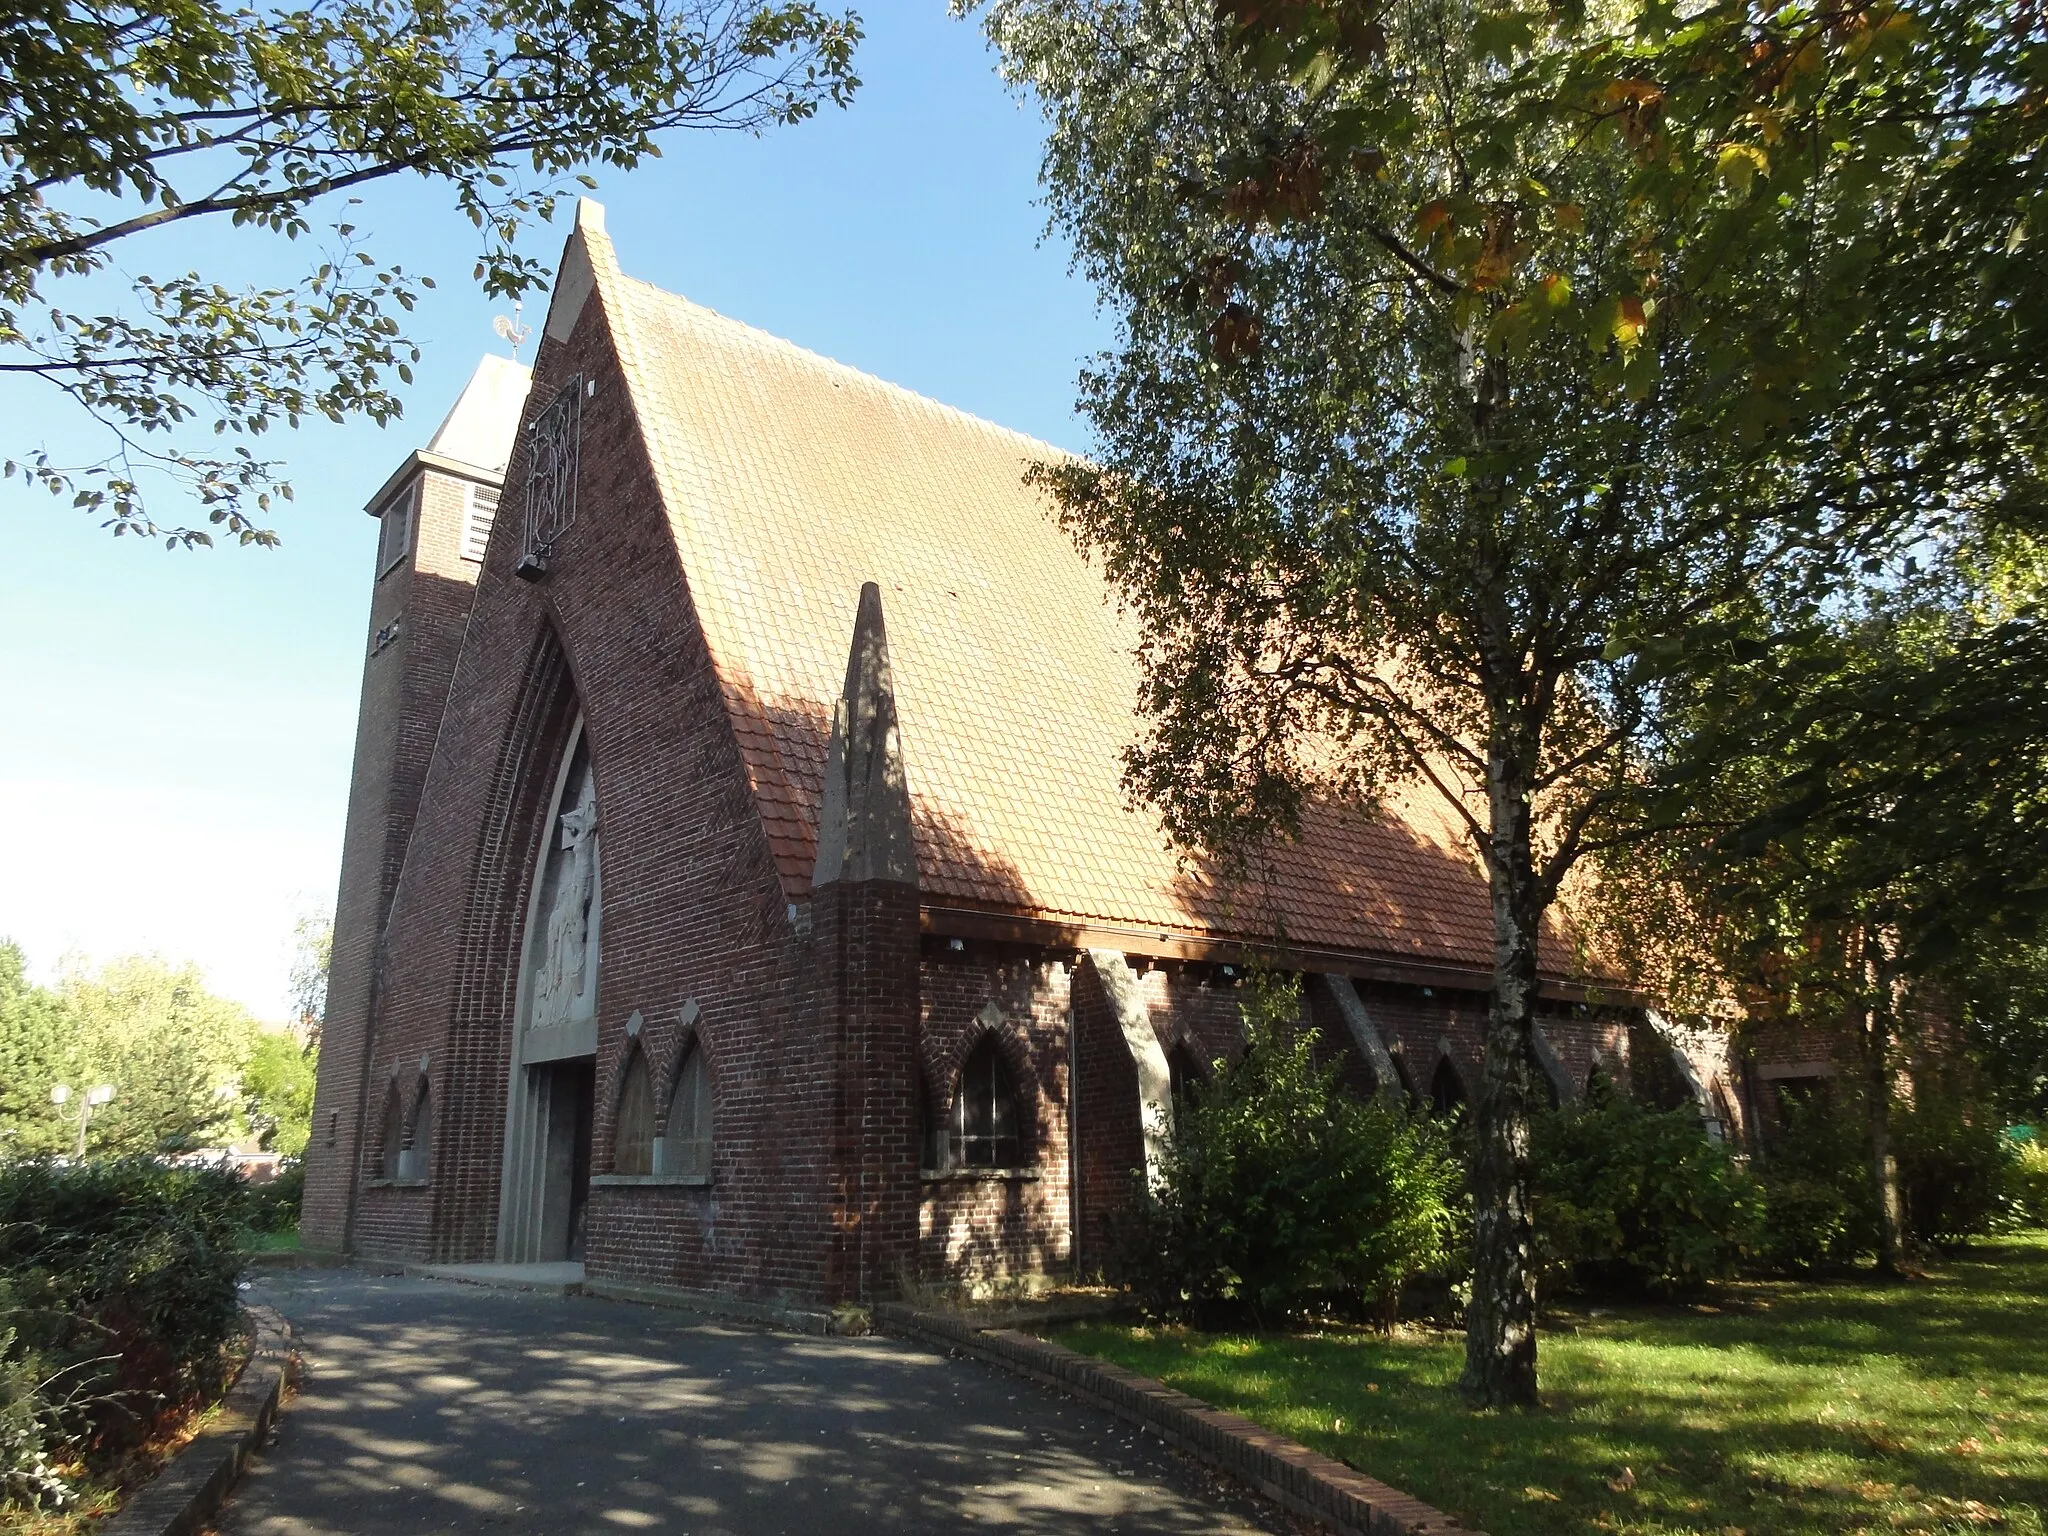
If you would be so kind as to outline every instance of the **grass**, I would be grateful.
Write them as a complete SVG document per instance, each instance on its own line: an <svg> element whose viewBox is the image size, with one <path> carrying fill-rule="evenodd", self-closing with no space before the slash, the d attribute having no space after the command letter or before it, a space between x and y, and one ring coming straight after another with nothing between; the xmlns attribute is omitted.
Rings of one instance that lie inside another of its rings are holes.
<svg viewBox="0 0 2048 1536"><path fill-rule="evenodd" d="M1456 1395L1463 1339L1439 1332L1207 1335L1171 1327L1088 1323L1058 1332L1059 1340L1246 1415L1416 1496L1492 1536L1547 1536L1594 1531L1640 1536L1801 1536L1811 1533L2048 1533L2048 1232L1982 1244L1918 1282L1887 1287L1868 1280L1735 1283L1704 1305L1565 1310L1539 1340L1545 1410L1531 1413L1470 1413Z"/></svg>
<svg viewBox="0 0 2048 1536"><path fill-rule="evenodd" d="M295 1226L284 1231L268 1232L250 1232L245 1235L242 1246L243 1251L253 1254L270 1253L297 1252L302 1247L299 1229Z"/></svg>

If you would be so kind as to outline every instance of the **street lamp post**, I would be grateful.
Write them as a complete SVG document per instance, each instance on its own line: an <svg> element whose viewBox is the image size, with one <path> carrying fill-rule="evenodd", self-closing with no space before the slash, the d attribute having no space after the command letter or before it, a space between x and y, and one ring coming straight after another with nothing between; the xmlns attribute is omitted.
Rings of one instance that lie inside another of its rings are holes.
<svg viewBox="0 0 2048 1536"><path fill-rule="evenodd" d="M84 1161L87 1131L93 1112L111 1102L115 1096L115 1087L111 1084L103 1083L92 1087L83 1094L76 1116L78 1124L75 1149L75 1160ZM50 1100L59 1108L62 1119L62 1107L72 1098L72 1090L68 1084L59 1083L52 1086Z"/></svg>

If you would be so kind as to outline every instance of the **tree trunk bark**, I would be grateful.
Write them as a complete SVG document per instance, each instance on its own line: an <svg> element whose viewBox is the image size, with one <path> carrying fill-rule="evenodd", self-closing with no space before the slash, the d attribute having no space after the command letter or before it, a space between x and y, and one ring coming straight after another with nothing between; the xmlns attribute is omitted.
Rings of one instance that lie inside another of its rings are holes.
<svg viewBox="0 0 2048 1536"><path fill-rule="evenodd" d="M1484 1069L1475 1114L1473 1277L1467 1316L1467 1360L1460 1387L1476 1406L1534 1406L1538 1403L1533 1291L1530 1123L1532 1042L1541 905L1534 865L1530 795L1517 755L1497 745L1489 751L1490 877L1496 971L1486 1036Z"/></svg>
<svg viewBox="0 0 2048 1536"><path fill-rule="evenodd" d="M1872 988L1865 1016L1866 1094L1871 1165L1879 1224L1878 1269L1883 1274L1897 1276L1906 1273L1907 1261L1903 1209L1891 1132L1891 1103L1894 1083L1890 1057L1893 978L1891 964L1878 937L1865 936L1866 976Z"/></svg>

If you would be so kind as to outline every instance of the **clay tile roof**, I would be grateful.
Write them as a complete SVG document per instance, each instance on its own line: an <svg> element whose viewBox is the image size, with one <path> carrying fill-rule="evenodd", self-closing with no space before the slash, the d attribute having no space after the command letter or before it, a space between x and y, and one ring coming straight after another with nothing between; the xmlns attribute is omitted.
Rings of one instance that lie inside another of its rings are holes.
<svg viewBox="0 0 2048 1536"><path fill-rule="evenodd" d="M1484 879L1445 809L1417 795L1377 819L1329 806L1310 811L1301 843L1276 850L1261 888L1231 892L1181 865L1150 811L1129 807L1120 778L1139 684L1132 628L1023 478L1026 467L1059 451L806 351L641 282L610 276L605 296L677 543L787 892L807 895L833 700L841 687L861 584L880 583L925 899L1093 926L1270 941L1277 910L1293 943L1394 960L1490 970L1490 920ZM1564 955L1552 944L1545 969L1558 974Z"/></svg>

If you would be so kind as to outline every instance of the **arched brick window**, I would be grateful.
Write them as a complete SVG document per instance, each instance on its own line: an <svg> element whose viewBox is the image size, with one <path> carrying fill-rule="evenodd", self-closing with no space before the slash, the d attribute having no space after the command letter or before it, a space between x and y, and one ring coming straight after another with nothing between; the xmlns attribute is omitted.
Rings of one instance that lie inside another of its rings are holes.
<svg viewBox="0 0 2048 1536"><path fill-rule="evenodd" d="M951 1129L952 1162L955 1166L1005 1168L1022 1166L1025 1152L1019 1103L1012 1076L996 1048L993 1037L984 1037L967 1059L955 1101Z"/></svg>
<svg viewBox="0 0 2048 1536"><path fill-rule="evenodd" d="M431 1094L427 1078L421 1075L409 1103L399 1080L394 1080L387 1095L381 1138L380 1178L394 1182L421 1182L428 1177L430 1151L433 1133Z"/></svg>
<svg viewBox="0 0 2048 1536"><path fill-rule="evenodd" d="M1464 1085L1450 1057L1446 1055L1441 1059L1433 1076L1431 1086L1431 1104L1435 1114L1445 1118L1456 1118L1463 1114L1467 1100Z"/></svg>
<svg viewBox="0 0 2048 1536"><path fill-rule="evenodd" d="M652 1081L644 1053L636 1042L631 1047L618 1101L613 1153L613 1172L622 1175L648 1175L654 1171L654 1130L655 1108Z"/></svg>
<svg viewBox="0 0 2048 1536"><path fill-rule="evenodd" d="M1168 1054L1170 1096L1176 1113L1188 1102L1206 1080L1198 1059L1184 1040L1176 1044Z"/></svg>
<svg viewBox="0 0 2048 1536"><path fill-rule="evenodd" d="M1736 1137L1740 1125L1733 1098L1724 1079L1716 1078L1713 1082L1710 1096L1714 1114L1721 1136L1725 1139L1732 1140Z"/></svg>
<svg viewBox="0 0 2048 1536"><path fill-rule="evenodd" d="M401 1177L413 1181L426 1181L430 1173L430 1158L434 1131L432 1098L428 1081L423 1074L419 1081L409 1120L406 1149Z"/></svg>
<svg viewBox="0 0 2048 1536"><path fill-rule="evenodd" d="M388 1181L405 1178L404 1168L407 1136L406 1107L399 1084L394 1078L387 1093L381 1130L381 1156L378 1176Z"/></svg>
<svg viewBox="0 0 2048 1536"><path fill-rule="evenodd" d="M702 1051L692 1043L679 1069L669 1106L663 1143L662 1173L708 1175L712 1170L712 1143L713 1127L711 1086Z"/></svg>
<svg viewBox="0 0 2048 1536"><path fill-rule="evenodd" d="M1419 1103L1419 1096L1416 1091L1403 1055L1399 1054L1391 1054L1394 1072L1403 1105L1411 1109Z"/></svg>

